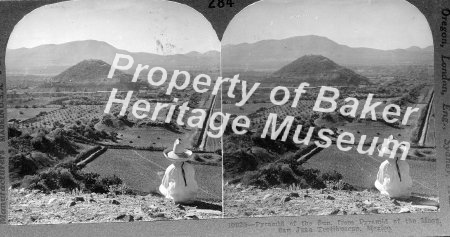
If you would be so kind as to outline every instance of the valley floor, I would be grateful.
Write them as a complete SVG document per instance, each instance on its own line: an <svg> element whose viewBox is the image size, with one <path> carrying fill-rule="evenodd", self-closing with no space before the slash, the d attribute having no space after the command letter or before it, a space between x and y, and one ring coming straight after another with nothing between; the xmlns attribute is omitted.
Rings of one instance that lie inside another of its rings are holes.
<svg viewBox="0 0 450 237"><path fill-rule="evenodd" d="M425 197L415 196L407 200L395 200L381 195L377 192L365 190L363 191L350 191L326 189L290 189L273 188L264 190L253 187L246 187L239 185L224 185L224 209L225 217L240 217L285 216L324 215L346 215L369 214L404 213L433 212L439 211L438 197Z"/></svg>
<svg viewBox="0 0 450 237"><path fill-rule="evenodd" d="M36 190L31 191L22 189L12 189L10 192L9 224L15 225L28 224L46 224L79 223L120 222L165 220L192 219L199 219L222 218L221 203L204 202L199 201L189 206L185 205L176 205L171 201L160 196L156 195L139 196L129 195L68 193L61 192L46 194Z"/></svg>

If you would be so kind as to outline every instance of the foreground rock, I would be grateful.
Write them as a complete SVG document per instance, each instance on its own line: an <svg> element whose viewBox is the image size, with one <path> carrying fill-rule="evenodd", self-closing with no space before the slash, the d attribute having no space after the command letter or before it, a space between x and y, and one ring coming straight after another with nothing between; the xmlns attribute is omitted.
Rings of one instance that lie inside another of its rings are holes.
<svg viewBox="0 0 450 237"><path fill-rule="evenodd" d="M201 202L197 205L176 205L172 202L159 196L147 195L149 196L117 195L112 196L105 194L81 194L73 195L69 193L60 192L49 194L45 194L38 191L33 191L12 189L10 192L10 199L9 224L46 224L100 222L123 222L184 219L197 219L222 218L221 203L213 203Z"/></svg>
<svg viewBox="0 0 450 237"><path fill-rule="evenodd" d="M225 217L272 216L289 216L312 215L345 215L368 214L403 213L434 212L438 211L439 207L438 199L434 197L413 197L407 200L395 200L381 195L377 192L366 191L349 191L326 189L300 189L295 191L278 188L273 188L264 190L252 187L244 187L240 185L227 185L224 186L224 201Z"/></svg>

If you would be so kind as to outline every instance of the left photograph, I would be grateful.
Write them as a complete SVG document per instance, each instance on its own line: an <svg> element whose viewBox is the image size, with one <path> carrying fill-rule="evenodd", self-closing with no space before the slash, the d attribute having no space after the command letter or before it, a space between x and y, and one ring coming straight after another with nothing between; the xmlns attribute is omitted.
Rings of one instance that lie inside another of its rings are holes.
<svg viewBox="0 0 450 237"><path fill-rule="evenodd" d="M7 99L10 197L9 202L9 223L17 225L28 224L41 224L115 222L222 218L222 140L207 135L220 121L210 121L212 112L221 110L220 93L205 92L207 81L213 86L220 74L220 42L209 21L192 8L179 3L157 0L112 1L98 0L93 1L81 0L46 5L27 14L15 27L9 39L6 55Z"/></svg>

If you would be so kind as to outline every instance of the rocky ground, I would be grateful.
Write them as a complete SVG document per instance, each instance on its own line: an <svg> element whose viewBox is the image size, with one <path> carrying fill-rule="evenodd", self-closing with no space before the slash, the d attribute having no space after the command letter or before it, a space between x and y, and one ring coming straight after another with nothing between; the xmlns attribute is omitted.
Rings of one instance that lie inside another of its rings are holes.
<svg viewBox="0 0 450 237"><path fill-rule="evenodd" d="M350 191L326 189L289 189L273 188L265 190L253 187L246 187L239 185L230 185L228 184L224 186L224 216L227 217L291 216L310 215L342 215L400 213L435 212L439 210L438 198L434 197L425 197L415 196L407 200L395 200L381 195L377 192L365 190L363 191Z"/></svg>
<svg viewBox="0 0 450 237"><path fill-rule="evenodd" d="M123 222L165 220L222 218L221 203L208 203L200 201L191 205L178 205L160 196L152 194L146 196L132 195L95 194L55 192L48 195L37 190L11 189L9 203L9 224L49 224L70 223ZM439 211L438 198L415 196L407 200L394 200L373 191L350 191L326 189L303 189L291 188L287 189L273 188L264 190L250 186L232 185L226 184L224 188L224 217L239 217L321 215L345 215L368 214L401 213L434 212Z"/></svg>
<svg viewBox="0 0 450 237"><path fill-rule="evenodd" d="M86 194L78 192L67 193L63 192L56 192L49 194L45 194L37 190L11 189L9 201L10 206L9 213L9 224L46 224L100 222L121 222L186 219L197 219L222 218L221 203L208 203L199 201L191 205L176 205L171 201L157 195L138 196L130 195L100 194Z"/></svg>

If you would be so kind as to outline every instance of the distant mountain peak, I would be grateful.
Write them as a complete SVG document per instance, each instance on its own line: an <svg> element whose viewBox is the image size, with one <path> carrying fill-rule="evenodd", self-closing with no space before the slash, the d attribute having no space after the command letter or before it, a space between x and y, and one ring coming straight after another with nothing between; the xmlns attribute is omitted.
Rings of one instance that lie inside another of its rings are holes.
<svg viewBox="0 0 450 237"><path fill-rule="evenodd" d="M88 59L82 61L71 67L51 79L53 82L66 83L68 82L73 83L83 83L104 84L108 84L115 83L121 81L131 81L131 75L126 74L119 71L116 71L112 79L107 78L111 65L101 60L93 59Z"/></svg>
<svg viewBox="0 0 450 237"><path fill-rule="evenodd" d="M305 55L295 60L274 73L274 75L278 75L283 76L299 74L308 74L321 73L334 70L339 70L343 68L328 58L321 55Z"/></svg>
<svg viewBox="0 0 450 237"><path fill-rule="evenodd" d="M202 54L197 51L191 51L187 53L184 55L198 56Z"/></svg>
<svg viewBox="0 0 450 237"><path fill-rule="evenodd" d="M353 86L361 84L369 84L368 79L347 68L340 66L328 58L321 55L305 55L286 65L272 74L271 80L273 81L274 77L279 78L278 83L286 82L292 84L297 84L301 82L308 82L314 85L336 85Z"/></svg>
<svg viewBox="0 0 450 237"><path fill-rule="evenodd" d="M82 65L84 64L89 65L93 65L106 66L104 65L110 66L109 64L102 60L96 59L88 59L84 60L78 63L77 65Z"/></svg>
<svg viewBox="0 0 450 237"><path fill-rule="evenodd" d="M423 49L417 46L412 46L410 47L405 49L405 50L414 51L420 51Z"/></svg>

